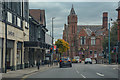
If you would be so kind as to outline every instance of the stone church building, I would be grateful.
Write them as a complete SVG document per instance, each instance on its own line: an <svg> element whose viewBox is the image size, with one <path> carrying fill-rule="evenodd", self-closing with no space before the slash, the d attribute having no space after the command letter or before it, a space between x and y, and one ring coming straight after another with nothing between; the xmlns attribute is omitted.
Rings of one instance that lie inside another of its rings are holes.
<svg viewBox="0 0 120 80"><path fill-rule="evenodd" d="M103 16L102 18L103 20L102 25L77 25L78 19L77 14L76 14L74 9L72 5L72 7L70 13L68 16L68 24L64 24L63 37L63 39L69 43L70 48L65 54L64 52L64 56L68 56L72 58L75 56L81 56L79 57L83 60L88 57L93 58L91 59L95 59L95 58L99 60L101 60L103 57L103 53L104 53L102 45L103 38L107 37L108 35L108 27L107 29L108 23L108 14L107 12L103 12Z"/></svg>

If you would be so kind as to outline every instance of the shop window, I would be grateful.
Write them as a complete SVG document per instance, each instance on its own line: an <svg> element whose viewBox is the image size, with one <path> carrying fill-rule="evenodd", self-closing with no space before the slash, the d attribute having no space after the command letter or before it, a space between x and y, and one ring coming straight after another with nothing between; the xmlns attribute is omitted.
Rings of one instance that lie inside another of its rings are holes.
<svg viewBox="0 0 120 80"><path fill-rule="evenodd" d="M2 55L1 56L2 52L0 47L0 69L1 67Z"/></svg>
<svg viewBox="0 0 120 80"><path fill-rule="evenodd" d="M21 50L17 50L17 64L20 64L21 62Z"/></svg>

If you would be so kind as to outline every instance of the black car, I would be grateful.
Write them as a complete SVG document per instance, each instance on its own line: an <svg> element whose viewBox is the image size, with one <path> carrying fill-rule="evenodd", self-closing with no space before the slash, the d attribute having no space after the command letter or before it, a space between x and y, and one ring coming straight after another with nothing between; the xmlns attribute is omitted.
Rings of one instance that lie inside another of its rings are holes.
<svg viewBox="0 0 120 80"><path fill-rule="evenodd" d="M72 67L72 63L69 57L61 57L59 63L59 67L62 68L63 66L67 66Z"/></svg>
<svg viewBox="0 0 120 80"><path fill-rule="evenodd" d="M85 64L89 63L92 64L92 62L91 58L86 58L85 60Z"/></svg>

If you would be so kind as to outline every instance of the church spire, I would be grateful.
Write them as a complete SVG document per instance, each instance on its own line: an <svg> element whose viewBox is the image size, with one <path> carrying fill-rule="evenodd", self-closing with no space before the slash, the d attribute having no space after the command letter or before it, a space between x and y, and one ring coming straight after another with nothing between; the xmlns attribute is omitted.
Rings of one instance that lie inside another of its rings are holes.
<svg viewBox="0 0 120 80"><path fill-rule="evenodd" d="M73 3L72 6L70 14L71 15L75 14L74 8L73 7Z"/></svg>

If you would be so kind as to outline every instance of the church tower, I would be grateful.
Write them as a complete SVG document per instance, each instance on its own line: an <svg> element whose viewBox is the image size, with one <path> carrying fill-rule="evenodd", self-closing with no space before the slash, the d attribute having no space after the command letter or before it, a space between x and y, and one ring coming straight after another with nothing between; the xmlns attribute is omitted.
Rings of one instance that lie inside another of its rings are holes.
<svg viewBox="0 0 120 80"><path fill-rule="evenodd" d="M77 31L77 16L74 10L73 5L72 6L70 13L68 17L68 25L70 29L70 31L68 31L72 34L75 34Z"/></svg>
<svg viewBox="0 0 120 80"><path fill-rule="evenodd" d="M69 52L69 57L74 58L72 57L76 56L76 49L75 51L77 44L77 39L76 41L77 37L77 16L74 10L73 5L72 6L70 13L68 17L68 42L70 47Z"/></svg>

